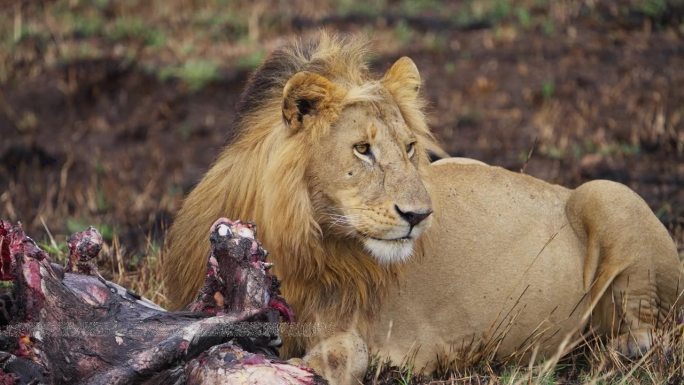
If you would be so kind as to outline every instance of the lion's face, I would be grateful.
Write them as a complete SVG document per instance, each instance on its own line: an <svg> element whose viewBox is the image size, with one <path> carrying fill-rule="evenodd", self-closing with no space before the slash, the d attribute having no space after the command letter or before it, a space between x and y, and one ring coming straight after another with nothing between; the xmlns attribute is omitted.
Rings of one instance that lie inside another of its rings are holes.
<svg viewBox="0 0 684 385"><path fill-rule="evenodd" d="M341 235L350 235L360 240L368 251L382 262L392 262L405 260L412 254L414 242L430 223L432 210L430 198L422 182L418 169L417 138L407 126L395 104L384 102L371 105L357 105L346 108L337 122L331 127L330 134L322 139L319 147L315 152L310 169L315 191L329 201L330 205L321 211L319 220L329 230Z"/></svg>
<svg viewBox="0 0 684 385"><path fill-rule="evenodd" d="M309 163L307 169L307 178L317 220L327 235L353 238L361 242L368 251L381 263L390 263L403 261L411 256L416 240L430 224L432 209L430 197L421 179L420 167L425 164L425 151L416 132L407 123L391 89L384 78L374 89L372 100L347 104L342 103L331 121L322 123L328 125L311 145ZM318 100L303 102L299 99L291 107L301 109L303 104L312 116L311 108L320 108L322 102ZM300 114L291 119L292 124L307 125L307 114ZM337 86L320 79L313 79L323 82L315 86L323 89ZM288 119L286 98L284 116ZM403 82L412 87L411 82Z"/></svg>

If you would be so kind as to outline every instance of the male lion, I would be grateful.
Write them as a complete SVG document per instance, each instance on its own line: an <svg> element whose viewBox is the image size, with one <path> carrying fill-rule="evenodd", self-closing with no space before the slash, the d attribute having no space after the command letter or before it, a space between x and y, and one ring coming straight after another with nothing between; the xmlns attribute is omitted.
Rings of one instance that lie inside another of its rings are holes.
<svg viewBox="0 0 684 385"><path fill-rule="evenodd" d="M308 338L286 338L283 353L287 358L304 354L305 361L333 383L350 384L365 373L369 350L399 363L410 352L415 355L415 368L434 369L436 356L452 353L451 359L464 362L493 345L499 357L537 347L540 354L553 353L563 338L587 325L608 336L625 354L638 354L651 346L654 328L677 301L682 273L674 241L643 200L624 185L607 181L592 181L572 190L524 175L470 160L448 159L429 164L427 150L439 151L424 119L419 89L421 82L417 68L409 58L400 58L379 80L371 77L364 60L364 43L322 34L319 40L305 44L292 44L273 53L251 78L241 100L236 126L238 133L184 203L169 234L169 245L164 266L168 297L176 308L188 303L201 284L208 250L207 231L214 220L221 216L253 220L259 225L260 237L275 263L275 272L282 281L282 291L301 323L325 323L332 332Z"/></svg>

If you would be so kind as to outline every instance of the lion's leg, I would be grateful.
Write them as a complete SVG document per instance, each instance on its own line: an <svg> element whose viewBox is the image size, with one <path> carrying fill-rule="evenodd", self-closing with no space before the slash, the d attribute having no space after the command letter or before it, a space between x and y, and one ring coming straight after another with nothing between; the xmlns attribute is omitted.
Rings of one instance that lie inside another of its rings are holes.
<svg viewBox="0 0 684 385"><path fill-rule="evenodd" d="M566 206L567 215L576 233L587 242L587 254L585 260L584 279L585 287L590 294L593 303L592 326L600 332L614 336L613 343L625 354L632 356L642 353L651 346L655 327L662 322L678 298L682 274L681 267L675 246L667 231L640 197L624 185L608 181L592 181L581 186L573 192Z"/></svg>
<svg viewBox="0 0 684 385"><path fill-rule="evenodd" d="M643 354L650 348L653 342L655 327L663 322L669 306L660 306L656 282L651 280L638 283L630 282L632 275L626 271L615 275L615 272L606 271L599 274L591 289L591 298L598 301L593 309L591 325L594 330L600 334L610 336L612 345L620 352L631 357ZM601 286L605 289L599 296Z"/></svg>
<svg viewBox="0 0 684 385"><path fill-rule="evenodd" d="M338 332L320 341L309 350L303 359L305 363L326 379L332 385L348 385L361 383L368 365L368 351L367 346L357 331L353 331Z"/></svg>

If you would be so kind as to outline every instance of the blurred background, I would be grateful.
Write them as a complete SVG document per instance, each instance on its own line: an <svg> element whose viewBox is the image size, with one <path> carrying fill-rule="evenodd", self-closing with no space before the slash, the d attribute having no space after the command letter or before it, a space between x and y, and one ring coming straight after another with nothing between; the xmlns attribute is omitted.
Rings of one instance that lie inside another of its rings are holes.
<svg viewBox="0 0 684 385"><path fill-rule="evenodd" d="M448 152L456 156L467 156L574 188L588 179L605 178L625 183L643 196L677 241L681 256L684 236L684 0L515 0L474 0L454 1L418 0L307 0L281 1L81 0L25 1L0 1L0 218L22 222L30 234L58 258L64 256L66 235L92 224L102 232L109 245L100 256L104 274L162 303L158 272L163 237L183 197L202 176L230 136L237 99L251 71L274 49L290 38L315 34L320 28L368 35L373 41L372 67L381 73L399 56L411 56L421 71L429 104L428 121Z"/></svg>

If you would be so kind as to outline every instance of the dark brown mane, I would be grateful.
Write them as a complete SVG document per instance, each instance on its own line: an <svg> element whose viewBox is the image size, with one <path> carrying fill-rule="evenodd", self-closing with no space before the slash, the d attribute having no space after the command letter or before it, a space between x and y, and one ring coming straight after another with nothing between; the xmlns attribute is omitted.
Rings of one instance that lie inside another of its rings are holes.
<svg viewBox="0 0 684 385"><path fill-rule="evenodd" d="M240 127L244 117L258 111L265 103L281 96L284 86L291 77L298 72L307 71L316 73L334 80L338 78L349 79L359 83L367 79L367 67L364 59L366 55L365 42L348 36L329 35L324 32L321 36L304 41L297 41L291 42L271 53L265 61L250 77L241 95L237 106L238 116L235 127ZM359 73L349 73L350 68Z"/></svg>

